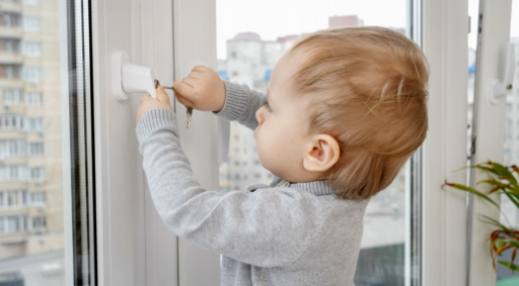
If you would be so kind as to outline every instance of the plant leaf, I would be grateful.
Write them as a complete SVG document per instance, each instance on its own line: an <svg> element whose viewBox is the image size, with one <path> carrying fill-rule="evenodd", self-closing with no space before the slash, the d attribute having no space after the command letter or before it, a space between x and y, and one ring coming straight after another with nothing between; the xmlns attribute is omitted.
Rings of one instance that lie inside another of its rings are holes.
<svg viewBox="0 0 519 286"><path fill-rule="evenodd" d="M489 163L495 171L500 176L503 178L507 179L511 184L516 185L517 185L517 181L512 172L505 166L499 163L493 161L489 161Z"/></svg>
<svg viewBox="0 0 519 286"><path fill-rule="evenodd" d="M489 197L485 194L469 186L462 184L457 183L445 182L444 185L463 191L471 193L489 202L496 207L499 208L499 205Z"/></svg>
<svg viewBox="0 0 519 286"><path fill-rule="evenodd" d="M498 180L494 178L491 178L487 179L481 180L476 183L477 185L482 184L486 184L492 186L498 187L499 188L503 188L507 186L507 184L505 184Z"/></svg>
<svg viewBox="0 0 519 286"><path fill-rule="evenodd" d="M510 228L504 225L500 222L486 215L480 215L480 218L482 221L492 225L494 225L498 227L502 230L507 232L511 232L514 231Z"/></svg>
<svg viewBox="0 0 519 286"><path fill-rule="evenodd" d="M503 191L504 194L505 192L505 194L516 207L517 208L519 209L519 201L516 195L506 191Z"/></svg>
<svg viewBox="0 0 519 286"><path fill-rule="evenodd" d="M519 241L516 240L518 239L502 239L501 242L505 244L507 244L514 248L515 249L519 249Z"/></svg>
<svg viewBox="0 0 519 286"><path fill-rule="evenodd" d="M518 187L517 181L512 172L505 166L499 163L490 160L486 162L473 165L473 167L492 174L498 177L498 178L507 180L510 184L516 187Z"/></svg>
<svg viewBox="0 0 519 286"><path fill-rule="evenodd" d="M515 272L519 272L519 266L513 263L506 261L502 260L498 260L498 263L507 268Z"/></svg>

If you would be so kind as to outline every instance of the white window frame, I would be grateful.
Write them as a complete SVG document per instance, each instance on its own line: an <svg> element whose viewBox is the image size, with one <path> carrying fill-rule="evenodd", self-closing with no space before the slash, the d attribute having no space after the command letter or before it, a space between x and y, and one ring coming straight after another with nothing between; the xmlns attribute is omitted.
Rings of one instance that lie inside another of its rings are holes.
<svg viewBox="0 0 519 286"><path fill-rule="evenodd" d="M496 277L491 265L491 260L487 240L492 227L479 220L480 213L496 217L491 207L475 200L473 213L465 204L467 196L456 191L441 191L438 186L446 179L452 181L465 182L464 172L454 172L466 164L467 69L467 56L468 9L466 1L424 0L424 48L429 60L431 72L429 107L429 134L424 146L425 151L423 205L423 285L495 285ZM492 1L480 0L484 4L481 9L487 22L483 28L485 40L478 48L478 53L482 53L482 65L477 68L481 80L475 88L481 104L478 109L476 133L478 136L475 162L479 162L492 158L497 159L502 158L503 141L495 138L504 138L504 105L489 106L487 93L491 79L496 77L499 59L497 49L509 40L510 10L510 0L496 2ZM473 240L472 245L467 246L469 235ZM471 221L473 225L471 230L468 226Z"/></svg>
<svg viewBox="0 0 519 286"><path fill-rule="evenodd" d="M423 0L423 17L422 46L429 63L430 76L429 83L428 113L429 125L428 134L423 146L422 237L422 286L443 285L465 285L465 250L464 246L466 221L465 196L459 192L440 190L445 179L460 181L465 181L464 172L453 172L466 164L467 65L468 7L466 1L432 0Z"/></svg>
<svg viewBox="0 0 519 286"><path fill-rule="evenodd" d="M174 1L173 18L174 38L175 78L179 79L187 75L194 66L200 64L217 68L216 25L216 0L181 0ZM220 125L224 120L218 118L212 114L199 112L193 116L191 130L186 130L183 123L178 125L183 148L192 166L194 173L204 187L211 189L219 189L219 179L218 170L221 157L220 142L225 142L226 138L216 138L215 134L223 134L222 137L228 137L228 126ZM188 240L179 238L179 286L192 285L214 285L220 282L220 255L198 247ZM185 122L185 109L182 104L177 104L177 119L181 122Z"/></svg>
<svg viewBox="0 0 519 286"><path fill-rule="evenodd" d="M499 99L492 103L489 97L489 91L492 86L492 80L500 78L505 47L510 43L510 28L511 22L512 0L493 1L487 0L480 0L479 12L483 14L482 26L479 44L478 42L475 93L478 98L479 102L475 104L475 127L476 141L475 162L482 162L490 159L500 162L504 162L504 148L506 115L505 102L505 97ZM470 230L472 240L470 245L471 249L469 255L470 267L468 284L477 286L496 285L496 274L492 267L492 261L490 255L488 239L495 227L483 222L479 216L483 214L499 220L499 212L492 206L474 198L472 209L469 213L472 218L472 226ZM474 181L482 179L482 174L475 172Z"/></svg>
<svg viewBox="0 0 519 286"><path fill-rule="evenodd" d="M173 5L171 0L157 0L151 6L147 0L93 1L91 9L92 27L92 41L94 97L93 115L95 140L95 172L97 247L97 285L178 285L177 240L165 227L155 210L145 184L135 133L135 115L139 97L131 97L128 101L120 102L112 95L111 70L111 57L114 52L125 50L132 62L152 66L156 77L164 84L173 83L173 30L172 21Z"/></svg>

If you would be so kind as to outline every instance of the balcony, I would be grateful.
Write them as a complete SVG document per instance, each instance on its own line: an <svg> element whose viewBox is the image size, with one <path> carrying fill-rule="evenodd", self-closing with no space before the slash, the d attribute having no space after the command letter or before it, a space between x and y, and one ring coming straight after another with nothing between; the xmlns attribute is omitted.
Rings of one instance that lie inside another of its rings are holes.
<svg viewBox="0 0 519 286"><path fill-rule="evenodd" d="M31 183L29 181L15 180L0 180L0 184L2 187L2 189L26 189L30 188Z"/></svg>
<svg viewBox="0 0 519 286"><path fill-rule="evenodd" d="M20 78L1 78L0 76L0 89L3 88L22 88L25 86L24 81Z"/></svg>
<svg viewBox="0 0 519 286"><path fill-rule="evenodd" d="M3 155L0 155L0 164L20 165L27 165L31 156L26 154L21 155L17 155L9 156L5 154L1 154Z"/></svg>
<svg viewBox="0 0 519 286"><path fill-rule="evenodd" d="M0 99L0 113L24 113L27 111L28 107L25 102L13 103L11 103L7 104L4 100ZM1 91L1 87L0 89Z"/></svg>
<svg viewBox="0 0 519 286"><path fill-rule="evenodd" d="M23 56L19 53L3 51L0 51L0 64L22 64L23 62Z"/></svg>
<svg viewBox="0 0 519 286"><path fill-rule="evenodd" d="M5 12L16 12L20 13L22 10L22 6L21 1L0 1L0 11Z"/></svg>
<svg viewBox="0 0 519 286"><path fill-rule="evenodd" d="M0 244L5 245L10 245L23 243L27 242L28 238L32 235L29 231L22 231L18 232L5 234L0 235Z"/></svg>
<svg viewBox="0 0 519 286"><path fill-rule="evenodd" d="M0 140L3 139L27 139L28 137L28 135L26 131L21 129L3 129L5 130L0 130Z"/></svg>
<svg viewBox="0 0 519 286"><path fill-rule="evenodd" d="M0 213L3 217L4 216L25 215L36 214L40 215L42 212L40 211L41 207L35 206L28 204L24 204L26 205L19 204L21 205L5 206L7 205L0 206Z"/></svg>
<svg viewBox="0 0 519 286"><path fill-rule="evenodd" d="M23 34L23 30L21 26L0 26L0 38L4 37L15 38L22 38Z"/></svg>

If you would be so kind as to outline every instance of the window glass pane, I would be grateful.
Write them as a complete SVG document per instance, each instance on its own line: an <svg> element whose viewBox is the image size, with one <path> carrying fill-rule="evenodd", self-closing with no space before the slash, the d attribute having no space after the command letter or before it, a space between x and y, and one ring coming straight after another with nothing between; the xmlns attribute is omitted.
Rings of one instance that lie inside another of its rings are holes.
<svg viewBox="0 0 519 286"><path fill-rule="evenodd" d="M513 84L513 91L508 94L506 100L505 139L504 146L505 164L510 165L514 164L519 166L519 74L519 0L512 0L511 28L511 40L515 55L515 76ZM519 230L519 209L505 196L501 196L501 207L502 209L501 222L514 228ZM498 264L497 269L497 286L519 285L519 273L514 273L510 270ZM511 261L511 251L505 251L502 255L497 258L499 260ZM519 260L515 258L515 264L519 266Z"/></svg>
<svg viewBox="0 0 519 286"><path fill-rule="evenodd" d="M352 27L368 25L376 25L388 27L405 34L411 34L408 25L409 5L408 1L332 1L279 1L269 0L257 1L217 0L217 20L218 72L222 79L242 84L246 84L257 90L265 92L270 80L273 67L282 54L287 51L298 37L306 33L328 28ZM409 252L410 236L408 230L410 219L409 185L410 179L407 166L388 188L371 199L366 213L362 245L355 279L356 285L407 285L411 279L412 267L419 267L419 258ZM220 187L230 189L244 189L249 185L258 183L269 184L273 178L271 174L261 166L255 147L253 131L235 122L231 122L229 146L229 160L220 165Z"/></svg>
<svg viewBox="0 0 519 286"><path fill-rule="evenodd" d="M64 285L65 273L64 253L65 249L63 192L70 187L63 184L63 166L64 142L68 142L64 131L71 126L64 119L63 108L68 102L63 86L67 86L67 50L63 50L63 43L67 41L63 24L65 1L51 0L46 1L30 0L0 0L0 285L27 285L31 286L52 285Z"/></svg>

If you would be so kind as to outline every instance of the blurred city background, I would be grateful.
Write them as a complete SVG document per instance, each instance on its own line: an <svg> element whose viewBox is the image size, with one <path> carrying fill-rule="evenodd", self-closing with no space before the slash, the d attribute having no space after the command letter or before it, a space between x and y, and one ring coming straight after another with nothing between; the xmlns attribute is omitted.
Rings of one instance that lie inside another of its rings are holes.
<svg viewBox="0 0 519 286"><path fill-rule="evenodd" d="M62 101L63 94L61 81L63 77L63 58L68 51L60 51L61 16L57 0L0 0L0 285L63 285L64 236L62 182Z"/></svg>

